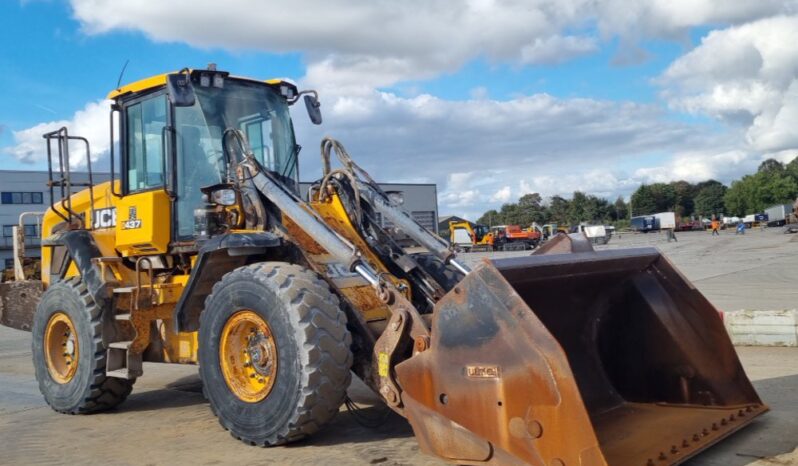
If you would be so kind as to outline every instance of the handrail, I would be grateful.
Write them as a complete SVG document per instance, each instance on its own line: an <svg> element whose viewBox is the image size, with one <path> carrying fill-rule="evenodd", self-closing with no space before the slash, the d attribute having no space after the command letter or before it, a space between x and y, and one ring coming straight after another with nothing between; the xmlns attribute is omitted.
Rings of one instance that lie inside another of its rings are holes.
<svg viewBox="0 0 798 466"><path fill-rule="evenodd" d="M25 228L24 218L28 216L37 216L37 221L36 225L41 237L41 218L44 214L44 212L36 212L30 211L21 213L19 217L18 224L12 228L12 240L13 254L14 272L15 280L20 281L25 280L24 271L25 243L24 226Z"/></svg>
<svg viewBox="0 0 798 466"><path fill-rule="evenodd" d="M71 178L69 150L69 140L81 141L85 144L88 175L88 183L90 202L90 215L94 214L94 185L91 161L90 143L86 138L78 136L69 136L67 127L62 127L57 130L46 133L42 136L47 142L48 171L50 196L50 207L58 216L71 225L74 216L80 223L80 229L91 229L91 222L89 218L88 228L86 219L82 217L73 209L71 196L73 184ZM52 157L52 139L56 139L58 144L59 178L58 182L53 180ZM60 206L63 212L56 209L54 186L59 186L61 195Z"/></svg>

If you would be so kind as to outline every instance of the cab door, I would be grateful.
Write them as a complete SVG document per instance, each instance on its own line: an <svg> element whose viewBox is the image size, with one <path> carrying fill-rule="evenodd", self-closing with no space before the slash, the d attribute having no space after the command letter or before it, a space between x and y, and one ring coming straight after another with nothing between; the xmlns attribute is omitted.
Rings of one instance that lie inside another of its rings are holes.
<svg viewBox="0 0 798 466"><path fill-rule="evenodd" d="M167 176L165 129L169 123L169 105L164 91L126 102L123 106L121 114L122 190L123 197L117 202L117 219L116 228L117 250L124 256L148 255L165 253L169 245L171 234L171 200L166 191Z"/></svg>

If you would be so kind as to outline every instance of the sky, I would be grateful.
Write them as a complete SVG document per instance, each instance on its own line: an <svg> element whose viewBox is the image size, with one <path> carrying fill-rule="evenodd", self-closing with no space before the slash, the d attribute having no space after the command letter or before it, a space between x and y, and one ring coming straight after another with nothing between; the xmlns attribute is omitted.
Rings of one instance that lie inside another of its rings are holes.
<svg viewBox="0 0 798 466"><path fill-rule="evenodd" d="M326 1L190 0L115 2L108 0L5 0L0 5L0 169L46 169L43 133L62 126L91 140L94 166L107 166L109 145L107 92L115 88L124 65L123 83L186 67L201 68L212 62L233 74L261 78L283 77L320 93L324 124L312 126L300 105L293 110L298 142L304 146L299 167L303 181L320 177L318 146L323 135L338 138L357 161L379 181L437 183L440 215L455 214L472 218L528 193L569 196L575 189L612 199L628 195L642 183L715 179L726 183L754 170L763 159L773 157L786 162L798 155L798 21L798 0L484 0Z"/></svg>

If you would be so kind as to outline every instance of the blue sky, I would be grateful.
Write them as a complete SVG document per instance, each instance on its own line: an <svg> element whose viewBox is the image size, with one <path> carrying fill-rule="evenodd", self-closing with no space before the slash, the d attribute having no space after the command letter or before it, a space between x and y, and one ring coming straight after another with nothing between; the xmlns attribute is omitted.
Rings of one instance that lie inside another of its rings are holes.
<svg viewBox="0 0 798 466"><path fill-rule="evenodd" d="M260 2L231 0L223 11L214 1L197 0L192 15L179 16L179 3L144 0L129 5L103 0L0 1L0 97L0 166L5 169L43 168L42 157L25 155L36 151L36 125L63 121L102 139L108 125L94 129L105 104L98 104L115 85L121 68L129 59L123 83L182 67L200 67L212 61L235 74L257 77L286 77L321 90L326 123L319 129L297 120L300 143L313 148L322 134L334 134L356 150L384 181L429 181L440 185L442 210L469 215L511 200L528 191L566 195L577 189L607 196L626 195L642 182L714 177L726 182L750 169L766 155L786 160L798 141L794 130L770 131L792 107L790 90L793 54L778 59L783 72L774 78L765 72L778 44L767 43L767 31L793 29L793 1L740 2L733 7L707 0L683 11L671 11L657 2L642 0L636 2L567 0L516 11L504 0L471 0L462 13L450 14L444 1L410 2L400 4L300 1L295 10L317 11L304 16ZM305 152L303 174L317 171L316 156ZM735 56L748 45L756 56ZM742 47L724 47L730 40L742 43ZM767 99L754 92L768 89Z"/></svg>
<svg viewBox="0 0 798 466"><path fill-rule="evenodd" d="M122 84L186 66L199 67L211 62L218 62L242 75L262 76L281 75L299 77L305 73L300 53L286 54L263 54L244 50L233 53L218 49L201 49L178 43L154 43L139 32L123 31L93 36L81 33L81 24L73 19L70 6L65 2L53 0L20 2L12 1L0 2L0 40L4 44L16 44L23 38L24 44L18 47L4 46L0 52L0 66L4 71L0 76L0 123L10 130L20 130L44 121L67 119L88 102L104 98L115 86L122 68L129 59ZM8 157L3 157L3 168L25 169L30 167ZM13 144L11 134L5 130L0 138L0 146Z"/></svg>

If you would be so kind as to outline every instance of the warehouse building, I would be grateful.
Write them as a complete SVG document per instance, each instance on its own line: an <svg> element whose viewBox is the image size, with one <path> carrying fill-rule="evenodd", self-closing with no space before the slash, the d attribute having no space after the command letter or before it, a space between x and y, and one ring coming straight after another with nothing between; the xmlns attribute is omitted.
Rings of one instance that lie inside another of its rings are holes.
<svg viewBox="0 0 798 466"><path fill-rule="evenodd" d="M2 238L0 242L0 268L13 268L13 240L12 227L18 224L20 214L24 212L44 212L50 205L49 188L47 187L48 175L46 171L18 171L0 170L0 224L2 228ZM435 184L405 184L383 183L380 187L400 204L404 210L425 227L437 233L438 218L437 191ZM24 222L26 257L39 257L40 235L38 217L29 215ZM73 173L72 178L74 182L82 182L87 180L87 173ZM108 174L96 173L93 176L95 183L109 180ZM301 193L304 199L311 184L304 181L301 185ZM393 227L388 222L380 220L385 228ZM59 193L56 189L56 200L60 199Z"/></svg>
<svg viewBox="0 0 798 466"><path fill-rule="evenodd" d="M13 240L12 227L18 224L20 215L25 212L43 213L50 205L50 195L48 185L48 173L44 171L18 171L0 170L0 226L2 226L2 237L0 241L0 266L7 268L13 268ZM27 257L39 257L40 235L39 215L28 215L24 220L24 232ZM77 172L72 174L72 182L85 182L89 178L86 173ZM108 175L94 173L93 178L95 183L108 180ZM60 200L60 191L56 187L56 197ZM74 192L83 188L74 188Z"/></svg>

